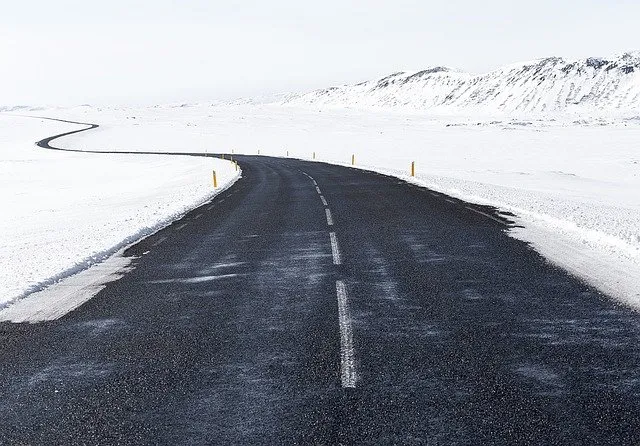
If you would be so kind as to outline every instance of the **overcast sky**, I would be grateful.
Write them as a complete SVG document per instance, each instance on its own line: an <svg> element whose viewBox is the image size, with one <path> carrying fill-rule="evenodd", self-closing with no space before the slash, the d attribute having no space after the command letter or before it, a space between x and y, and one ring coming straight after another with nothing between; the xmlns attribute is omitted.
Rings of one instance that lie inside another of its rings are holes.
<svg viewBox="0 0 640 446"><path fill-rule="evenodd" d="M310 2L299 0L240 1L194 0L111 0L98 2L89 0L0 0L0 105L159 102L243 97L289 91L299 91L374 78L394 71L444 65L474 72L483 72L511 62L556 55L571 58L609 55L640 48L640 0L519 0L365 1L329 0Z"/></svg>

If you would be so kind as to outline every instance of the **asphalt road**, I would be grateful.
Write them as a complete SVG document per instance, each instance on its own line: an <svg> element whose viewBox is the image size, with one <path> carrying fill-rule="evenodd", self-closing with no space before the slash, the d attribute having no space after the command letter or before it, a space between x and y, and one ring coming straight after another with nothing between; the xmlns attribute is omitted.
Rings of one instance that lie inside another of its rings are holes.
<svg viewBox="0 0 640 446"><path fill-rule="evenodd" d="M404 444L459 445L499 444L638 445L640 437L640 315L617 304L541 258L524 243L506 236L507 221L492 209L470 205L390 177L343 167L288 159L237 156L244 176L229 190L128 250L136 268L78 309L56 321L36 324L0 324L0 444Z"/></svg>

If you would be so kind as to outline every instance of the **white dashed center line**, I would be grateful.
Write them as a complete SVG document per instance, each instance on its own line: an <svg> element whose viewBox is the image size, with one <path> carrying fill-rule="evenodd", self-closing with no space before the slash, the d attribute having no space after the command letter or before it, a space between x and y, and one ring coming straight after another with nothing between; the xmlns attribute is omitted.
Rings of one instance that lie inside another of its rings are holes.
<svg viewBox="0 0 640 446"><path fill-rule="evenodd" d="M328 225L331 226L333 225L333 221L332 216L330 209L326 208L325 209L325 210L327 222Z"/></svg>
<svg viewBox="0 0 640 446"><path fill-rule="evenodd" d="M185 223L177 227L176 228L175 230L178 231L182 229L187 226L187 223Z"/></svg>
<svg viewBox="0 0 640 446"><path fill-rule="evenodd" d="M341 349L340 353L341 359L341 383L343 388L356 388L356 378L354 354L352 327L350 314L348 306L347 290L343 281L339 280L336 283L336 289L338 304L338 308L340 339ZM329 233L333 261L334 265L342 265L342 260L341 255L336 234L334 231ZM328 227L334 225L333 218L327 202L314 178L306 173L301 172L313 182L322 202L325 207L326 218Z"/></svg>
<svg viewBox="0 0 640 446"><path fill-rule="evenodd" d="M194 218L194 219L198 219L202 217L202 214L197 214Z"/></svg>
<svg viewBox="0 0 640 446"><path fill-rule="evenodd" d="M333 262L336 266L342 264L341 256L337 239L335 232L330 232L330 240L332 252Z"/></svg>
<svg viewBox="0 0 640 446"><path fill-rule="evenodd" d="M338 303L339 321L341 348L341 377L342 387L347 388L356 388L356 379L354 355L353 341L351 319L348 306L348 299L346 287L343 281L336 281L336 287Z"/></svg>

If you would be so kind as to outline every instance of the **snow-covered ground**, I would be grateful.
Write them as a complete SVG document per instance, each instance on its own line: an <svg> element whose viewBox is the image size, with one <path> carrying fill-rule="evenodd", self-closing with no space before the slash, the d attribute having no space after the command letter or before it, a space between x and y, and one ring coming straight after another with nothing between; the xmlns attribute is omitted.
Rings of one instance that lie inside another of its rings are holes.
<svg viewBox="0 0 640 446"><path fill-rule="evenodd" d="M132 155L83 154L50 151L36 147L34 142L48 136L84 127L59 122L0 114L0 308L73 272L79 271L113 253L126 244L154 231L213 195L212 170L216 169L221 187L230 184L238 175L230 162L209 158ZM39 115L56 115L53 111L38 111ZM66 146L65 139L59 139L53 145Z"/></svg>
<svg viewBox="0 0 640 446"><path fill-rule="evenodd" d="M628 116L623 119L560 115L535 118L437 116L421 113L299 108L279 105L178 104L140 108L112 108L84 107L38 111L42 115L101 124L98 129L66 137L63 145L78 149L228 152L282 156L310 159L315 151L317 160L347 164L354 153L357 166L398 176L469 201L492 205L515 214L521 227L510 231L513 236L527 241L548 258L619 300L640 309L640 120ZM3 193L4 209L12 209L10 216L1 218L2 237L10 249L2 251L2 283L9 283L9 299L57 274L71 269L139 232L141 228L156 227L211 194L209 181L213 160L175 159L105 155L59 154L34 148L32 141L69 127L55 123L4 117L1 124L11 131L2 137L3 163L13 176L3 175L3 191L27 190L25 196ZM416 161L417 178L408 178L410 162ZM14 258L28 258L17 268Z"/></svg>
<svg viewBox="0 0 640 446"><path fill-rule="evenodd" d="M530 119L487 118L346 110L308 109L268 105L215 106L182 104L139 109L99 109L87 107L56 111L57 116L102 123L101 129L69 137L65 143L76 148L232 151L243 153L283 156L288 149L290 156L310 159L314 151L318 160L337 163L348 163L354 153L358 166L408 178L410 162L416 161L417 176L413 181L466 200L495 206L518 215L518 222L526 228L513 230L512 235L531 242L541 253L623 302L640 308L640 122L634 119L612 120L565 117Z"/></svg>
<svg viewBox="0 0 640 446"><path fill-rule="evenodd" d="M640 109L640 51L625 53L608 58L592 58L568 61L562 58L554 57L512 64L478 75L461 72L444 67L437 67L419 71L399 72L363 83L326 88L303 94L289 95L284 102L296 106L313 106L413 110L429 110L441 113L545 113L558 111L590 114L632 112L637 116Z"/></svg>

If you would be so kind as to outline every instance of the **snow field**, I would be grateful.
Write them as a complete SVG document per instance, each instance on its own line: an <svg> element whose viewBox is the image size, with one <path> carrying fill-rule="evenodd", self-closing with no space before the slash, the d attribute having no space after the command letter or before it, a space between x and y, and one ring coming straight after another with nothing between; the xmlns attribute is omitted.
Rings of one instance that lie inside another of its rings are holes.
<svg viewBox="0 0 640 446"><path fill-rule="evenodd" d="M121 247L155 231L216 194L212 186L212 170L216 170L219 188L225 188L239 176L230 162L217 159L175 156L87 154L44 150L33 143L42 138L82 127L70 124L2 114L0 118L0 275L0 308L67 275L81 270L117 251ZM54 146L66 146L65 138L53 142Z"/></svg>

